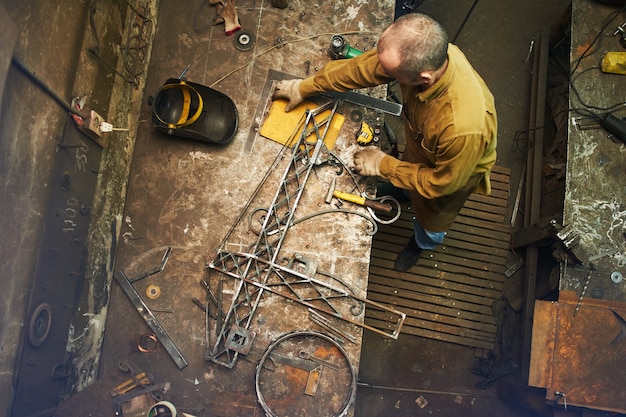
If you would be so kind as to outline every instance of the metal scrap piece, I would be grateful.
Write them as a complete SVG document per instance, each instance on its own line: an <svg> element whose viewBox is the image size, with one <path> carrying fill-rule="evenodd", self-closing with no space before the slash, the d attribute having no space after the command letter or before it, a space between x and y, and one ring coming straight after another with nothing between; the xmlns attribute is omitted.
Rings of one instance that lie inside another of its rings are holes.
<svg viewBox="0 0 626 417"><path fill-rule="evenodd" d="M187 361L171 339L167 333L139 295L122 270L117 271L119 272L114 273L114 277L138 312L153 332L165 350L175 362L179 369L182 369L188 365Z"/></svg>

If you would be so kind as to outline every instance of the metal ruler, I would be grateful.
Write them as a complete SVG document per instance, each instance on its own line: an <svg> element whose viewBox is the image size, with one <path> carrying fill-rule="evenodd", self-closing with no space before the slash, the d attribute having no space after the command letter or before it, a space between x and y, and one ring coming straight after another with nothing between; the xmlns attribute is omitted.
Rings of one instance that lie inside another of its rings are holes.
<svg viewBox="0 0 626 417"><path fill-rule="evenodd" d="M339 92L330 91L321 93L321 95L330 97L366 107L396 116L400 116L402 112L402 105L398 103L393 102L361 94L353 91Z"/></svg>

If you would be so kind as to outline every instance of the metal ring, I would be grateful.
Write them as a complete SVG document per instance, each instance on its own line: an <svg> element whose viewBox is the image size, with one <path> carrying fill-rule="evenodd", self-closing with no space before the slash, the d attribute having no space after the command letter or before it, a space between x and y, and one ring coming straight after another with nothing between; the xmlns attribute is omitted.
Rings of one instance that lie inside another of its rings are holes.
<svg viewBox="0 0 626 417"><path fill-rule="evenodd" d="M44 343L49 335L52 323L52 317L51 308L48 303L43 303L38 305L32 314L29 324L28 339L30 343L33 347L39 347Z"/></svg>
<svg viewBox="0 0 626 417"><path fill-rule="evenodd" d="M155 334L148 334L139 337L137 341L137 349L143 353L152 352L156 351L158 345L158 341Z"/></svg>
<svg viewBox="0 0 626 417"><path fill-rule="evenodd" d="M159 286L152 284L146 288L146 295L149 299L153 300L158 298L161 294L161 290Z"/></svg>
<svg viewBox="0 0 626 417"><path fill-rule="evenodd" d="M611 280L615 283L621 283L623 279L623 274L618 271L616 271L611 274Z"/></svg>
<svg viewBox="0 0 626 417"><path fill-rule="evenodd" d="M275 412L270 409L261 391L262 384L261 381L261 373L264 368L264 364L266 360L272 360L270 355L277 346L289 339L303 336L323 339L329 343L343 355L348 366L350 374L350 381L349 393L342 407L334 417L344 416L354 401L356 396L357 383L356 376L356 371L350 360L344 348L329 336L319 332L313 331L295 331L281 336L270 344L257 366L255 385L258 401L264 410L267 416L275 417L279 417Z"/></svg>

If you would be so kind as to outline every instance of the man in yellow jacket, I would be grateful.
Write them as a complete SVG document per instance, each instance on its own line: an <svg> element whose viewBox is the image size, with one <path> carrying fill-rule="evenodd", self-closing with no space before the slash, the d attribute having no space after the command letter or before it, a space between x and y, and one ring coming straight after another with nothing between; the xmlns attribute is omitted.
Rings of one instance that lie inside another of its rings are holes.
<svg viewBox="0 0 626 417"><path fill-rule="evenodd" d="M408 244L396 258L395 269L403 273L418 261L422 249L432 249L442 242L447 231L470 194L474 192L490 193L489 174L496 160L497 124L494 99L487 86L457 46L450 44L445 31L438 22L425 14L411 13L398 18L382 33L376 48L351 59L332 61L315 75L303 80L287 80L277 84L273 97L288 99L287 112L298 104L305 98L324 91L341 91L374 86L397 81L402 92L403 118L405 123L406 145L401 160L386 154L375 146L370 146L354 154L355 169L362 175L381 177L389 181L378 187L379 196L390 194L405 200L409 199L415 212L414 233Z"/></svg>

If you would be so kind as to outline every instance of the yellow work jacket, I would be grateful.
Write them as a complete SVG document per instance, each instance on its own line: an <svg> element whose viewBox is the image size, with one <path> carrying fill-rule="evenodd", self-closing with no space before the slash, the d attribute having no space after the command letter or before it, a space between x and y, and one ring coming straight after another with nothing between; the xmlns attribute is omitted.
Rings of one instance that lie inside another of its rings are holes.
<svg viewBox="0 0 626 417"><path fill-rule="evenodd" d="M448 44L448 66L443 76L433 85L423 91L419 87L400 85L402 93L403 115L405 121L406 145L401 161L389 155L384 157L379 168L382 176L401 188L408 190L422 226L431 231L444 231L449 227L469 192L478 191L487 195L491 191L489 173L496 160L497 122L493 95L457 46ZM379 85L393 81L381 67L375 49L351 59L331 61L315 76L303 80L300 86L300 92L304 98L323 91L342 91ZM437 203L420 200L442 200ZM454 193L459 193L459 199L454 198ZM447 211L444 206L455 206ZM468 183L471 187L468 193Z"/></svg>

